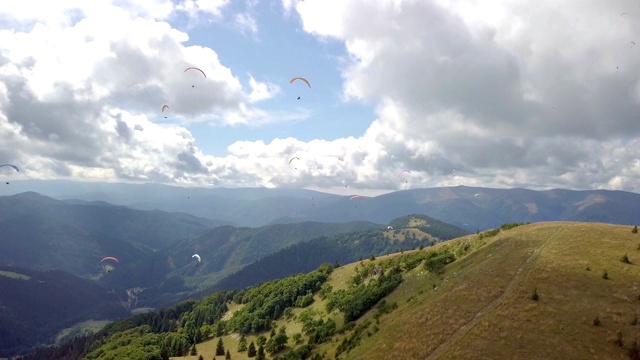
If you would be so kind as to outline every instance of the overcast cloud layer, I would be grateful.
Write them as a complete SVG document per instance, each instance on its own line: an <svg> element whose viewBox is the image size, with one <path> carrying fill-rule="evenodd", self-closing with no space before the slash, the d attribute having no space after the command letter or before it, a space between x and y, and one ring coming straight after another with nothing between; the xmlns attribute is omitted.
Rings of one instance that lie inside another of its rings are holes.
<svg viewBox="0 0 640 360"><path fill-rule="evenodd" d="M377 110L366 133L330 141L321 139L305 142L292 138L256 142L237 140L222 158L202 153L187 124L206 121L223 126L268 126L275 121L287 121L286 116L266 112L260 105L280 93L279 85L261 82L262 74L236 74L230 64L221 63L215 49L186 45L189 35L171 25L177 17L187 17L192 27L206 21L227 21L238 26L238 31L259 35L261 24L256 21L251 0L245 12L232 13L225 0L167 1L34 1L14 0L0 7L0 163L16 163L22 170L18 176L4 166L1 174L15 178L63 178L118 181L147 181L232 187L245 186L294 187L334 190L348 187L355 193L450 185L503 187L640 190L640 46L640 9L636 1L564 0L512 1L452 0L315 0L274 2L282 17L299 17L302 30L316 36L318 40L344 43L347 53L335 62L342 72L344 101L364 102ZM169 104L173 120L162 121L157 104ZM207 75L206 80L198 71L175 71L197 64Z"/></svg>

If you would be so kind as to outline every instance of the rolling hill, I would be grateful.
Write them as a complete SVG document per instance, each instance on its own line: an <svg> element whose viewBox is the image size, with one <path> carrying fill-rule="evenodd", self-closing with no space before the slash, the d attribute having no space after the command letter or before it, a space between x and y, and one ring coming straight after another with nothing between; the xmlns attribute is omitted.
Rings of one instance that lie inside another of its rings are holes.
<svg viewBox="0 0 640 360"><path fill-rule="evenodd" d="M264 282L312 271L324 263L340 264L349 263L374 256L415 249L419 247L427 247L439 242L470 234L465 230L439 221L424 215L413 214L391 221L392 229L379 228L374 230L348 233L330 236L325 236L292 245L282 250L267 256L224 278L211 287L200 293L204 294L220 290L240 289Z"/></svg>
<svg viewBox="0 0 640 360"><path fill-rule="evenodd" d="M293 244L324 236L353 232L360 232L383 227L380 225L368 222L355 222L336 224L308 222L269 225L255 228L223 226L212 229L197 237L179 241L164 249L144 258L121 267L120 271L108 275L107 281L127 287L145 287L139 295L139 301L146 306L158 307L173 303L192 295L192 291L200 292L224 277L262 258ZM203 261L198 265L191 256L195 253L199 254Z"/></svg>
<svg viewBox="0 0 640 360"><path fill-rule="evenodd" d="M76 340L72 348L51 348L33 356L94 359L116 353L134 360L141 349L146 349L145 355L170 356L175 359L213 358L219 342L229 351L232 359L248 359L246 349L239 351L241 341L266 353L269 359L548 359L632 359L639 354L638 300L640 296L640 237L630 226L577 222L544 222L532 224L505 224L502 228L456 239L427 248L368 259L335 268L325 265L312 272L266 283L239 291L216 293L199 302L185 302L164 310L114 323L95 336ZM198 328L195 345L184 335ZM69 357L59 357L66 350Z"/></svg>
<svg viewBox="0 0 640 360"><path fill-rule="evenodd" d="M69 203L33 193L23 193L7 197L0 197L0 264L17 266L39 270L59 269L83 277L88 277L101 271L99 260L106 256L115 256L127 262L131 262L179 240L199 235L210 229L216 222L184 214L172 214L160 211L143 211L102 203Z"/></svg>

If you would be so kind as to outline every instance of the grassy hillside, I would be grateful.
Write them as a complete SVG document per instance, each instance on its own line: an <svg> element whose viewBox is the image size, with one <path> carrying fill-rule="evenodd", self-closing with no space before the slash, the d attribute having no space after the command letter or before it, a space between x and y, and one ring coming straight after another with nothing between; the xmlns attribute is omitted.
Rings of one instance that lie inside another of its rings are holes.
<svg viewBox="0 0 640 360"><path fill-rule="evenodd" d="M542 223L515 228L498 235L477 251L450 265L443 277L436 281L418 273L411 274L388 299L400 305L393 315L385 318L379 332L363 339L360 345L343 358L348 359L416 359L469 359L473 358L500 359L530 358L551 359L626 358L626 351L640 334L640 327L631 324L638 314L638 297L640 293L640 267L633 262L640 262L640 237L631 233L631 227L597 224L573 223ZM622 336L623 348L614 344L619 332ZM623 263L620 258L626 253L633 264ZM538 302L531 299L535 288L539 296ZM596 318L601 322L601 326L593 326ZM602 279L606 269L609 279ZM327 352L333 351L332 346L327 346Z"/></svg>
<svg viewBox="0 0 640 360"><path fill-rule="evenodd" d="M112 348L121 355L136 360L137 343L143 343L148 355L154 340L158 344L154 351L171 351L172 359L212 359L218 342L222 341L233 359L249 359L246 351L237 351L242 332L247 343L257 344L262 335L267 359L479 359L628 359L635 340L640 337L640 327L637 323L640 298L640 236L627 226L592 223L553 222L514 226L456 239L427 248L368 259L333 269L325 267L308 274L271 282L245 290L214 295L201 303L183 304L181 313L175 308L114 326L110 335L99 340L90 339L91 359L107 359ZM194 347L189 344L189 337L200 339ZM127 349L115 345L127 340ZM117 327L129 333L112 332ZM171 333L161 332L161 328L171 329ZM188 355L191 348L199 355Z"/></svg>
<svg viewBox="0 0 640 360"><path fill-rule="evenodd" d="M435 246L459 249L466 242L477 249L451 263L442 275L433 275L420 266L403 274L403 282L385 299L386 303L399 305L392 315L381 315L377 325L374 310L358 319L357 323L364 326L359 341L354 341L357 327L319 346L317 353L333 359L340 344L351 341L360 343L349 351L341 353L340 359L501 359L512 358L577 359L600 358L625 359L633 341L640 336L640 326L632 324L637 317L640 292L640 236L632 233L630 227L602 224L561 222L520 226L483 239L476 235ZM348 279L369 260L335 269L328 282L335 290L347 288ZM325 318L334 317L341 327L340 317L335 312L328 314L324 311L326 301L316 297L317 302L310 306ZM285 325L289 333L301 328L299 323L281 319L276 324ZM214 350L214 340L201 344L206 359L209 349ZM388 257L380 257L371 263L381 264ZM537 301L530 299L535 288L539 297ZM249 359L232 352L232 359ZM626 253L632 264L620 261ZM622 347L617 345L618 333L622 334ZM223 340L233 344L233 333ZM600 326L593 325L596 318L600 319ZM609 279L602 279L605 269ZM393 253L388 258L401 256Z"/></svg>

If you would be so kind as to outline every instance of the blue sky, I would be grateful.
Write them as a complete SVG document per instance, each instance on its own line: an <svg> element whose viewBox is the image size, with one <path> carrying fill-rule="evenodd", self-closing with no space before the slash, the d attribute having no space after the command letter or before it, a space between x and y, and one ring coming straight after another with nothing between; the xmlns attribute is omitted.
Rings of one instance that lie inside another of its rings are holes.
<svg viewBox="0 0 640 360"><path fill-rule="evenodd" d="M241 29L225 20L213 21L195 26L185 23L183 19L176 20L175 27L183 27L189 34L189 41L184 45L197 45L214 48L222 63L230 67L247 88L249 74L258 80L275 84L282 90L274 97L262 103L261 108L275 112L300 112L305 116L269 126L212 126L208 124L196 124L188 126L197 140L198 146L208 153L221 156L226 153L227 146L238 140L262 141L269 142L275 138L292 137L305 141L316 139L332 140L343 137L363 135L375 115L371 105L356 101L343 100L340 66L348 55L343 44L330 38L320 39L303 31L300 19L292 14L285 14L280 3L262 1L250 7L258 28L256 33ZM225 13L247 12L247 2L237 1L225 9ZM292 77L304 77L312 83L311 90L302 82L288 83Z"/></svg>
<svg viewBox="0 0 640 360"><path fill-rule="evenodd" d="M20 173L0 173L10 179L66 179L86 181L144 182L213 187L296 187L343 193L345 185L355 193L374 194L413 188L460 185L494 187L640 190L640 120L640 83L639 50L632 43L640 33L640 15L634 0L567 0L559 7L557 1L481 0L145 0L8 0L0 11L0 162L20 165ZM188 66L198 66L208 74L206 80L195 73L182 71ZM309 89L300 81L289 84L289 78L305 76L313 86ZM301 160L294 168L287 161L295 155ZM411 170L402 180L396 176L401 169ZM160 111L164 103L171 107L165 114Z"/></svg>

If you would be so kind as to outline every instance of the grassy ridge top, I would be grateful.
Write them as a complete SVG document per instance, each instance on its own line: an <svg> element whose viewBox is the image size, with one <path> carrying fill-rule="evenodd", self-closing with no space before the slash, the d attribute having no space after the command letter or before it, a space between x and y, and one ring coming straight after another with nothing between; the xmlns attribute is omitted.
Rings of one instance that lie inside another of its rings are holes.
<svg viewBox="0 0 640 360"><path fill-rule="evenodd" d="M549 359L628 358L627 351L633 341L640 336L640 327L631 324L638 314L638 297L640 293L640 237L631 232L631 227L603 224L555 222L521 226L501 233L482 247L450 265L435 290L433 279L415 274L400 285L387 299L400 305L392 314L381 319L378 332L363 340L345 359L463 359L480 358L491 359L540 358ZM619 332L622 336L623 348L615 344ZM620 261L623 254L628 254L631 264ZM540 300L532 301L531 296L536 288ZM593 325L596 317L602 322L600 326ZM603 279L604 270L609 279Z"/></svg>

